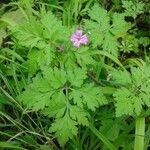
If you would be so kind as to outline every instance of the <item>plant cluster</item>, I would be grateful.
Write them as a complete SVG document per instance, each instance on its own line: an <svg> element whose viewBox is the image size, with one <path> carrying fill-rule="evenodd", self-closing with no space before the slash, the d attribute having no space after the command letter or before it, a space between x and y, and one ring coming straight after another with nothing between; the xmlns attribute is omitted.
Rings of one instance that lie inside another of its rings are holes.
<svg viewBox="0 0 150 150"><path fill-rule="evenodd" d="M40 2L38 1L23 0L21 1L14 1L2 7L1 12L2 16L0 19L0 41L1 46L0 53L0 104L2 125L0 133L5 138L1 138L0 147L5 148L28 149L38 149L42 150L51 149L104 149L116 150L121 148L124 150L134 149L135 150L145 150L149 147L150 133L149 117L150 113L150 57L149 46L150 42L147 28L148 20L148 11L147 2L132 0L116 0L111 3L108 1L80 0L82 1L68 0L66 2L57 0L53 1L49 0ZM143 24L146 26L141 29L138 24ZM141 17L146 17L142 21ZM8 7L10 10L6 13Z"/></svg>

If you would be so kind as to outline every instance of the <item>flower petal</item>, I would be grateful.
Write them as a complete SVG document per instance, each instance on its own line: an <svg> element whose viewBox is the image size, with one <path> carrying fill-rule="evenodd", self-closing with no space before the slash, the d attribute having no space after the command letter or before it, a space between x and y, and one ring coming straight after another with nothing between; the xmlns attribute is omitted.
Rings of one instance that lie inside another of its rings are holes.
<svg viewBox="0 0 150 150"><path fill-rule="evenodd" d="M75 48L79 48L80 46L80 41L77 41L73 43L73 44Z"/></svg>
<svg viewBox="0 0 150 150"><path fill-rule="evenodd" d="M70 39L72 42L76 42L78 39L78 37L74 34L73 34Z"/></svg>
<svg viewBox="0 0 150 150"><path fill-rule="evenodd" d="M77 30L75 34L78 36L79 39L81 37L83 33L82 34L82 30Z"/></svg>
<svg viewBox="0 0 150 150"><path fill-rule="evenodd" d="M86 45L87 45L88 41L88 39L86 35L83 35L80 40L80 43Z"/></svg>

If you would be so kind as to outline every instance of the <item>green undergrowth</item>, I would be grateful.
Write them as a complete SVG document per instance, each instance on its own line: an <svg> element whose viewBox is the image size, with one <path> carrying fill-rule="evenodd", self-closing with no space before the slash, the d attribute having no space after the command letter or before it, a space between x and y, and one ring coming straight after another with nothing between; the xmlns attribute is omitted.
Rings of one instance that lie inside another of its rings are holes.
<svg viewBox="0 0 150 150"><path fill-rule="evenodd" d="M103 0L99 1L95 0L44 0L40 1L36 0L14 0L0 3L0 105L0 149L41 150L100 150L120 150L145 150L149 149L150 135L150 54L149 47L150 42L149 35L149 2L145 0L141 1L133 0L113 0L115 1ZM89 42L71 41L71 36L75 35L77 31L82 31L82 38L87 38ZM81 42L76 48L75 42Z"/></svg>

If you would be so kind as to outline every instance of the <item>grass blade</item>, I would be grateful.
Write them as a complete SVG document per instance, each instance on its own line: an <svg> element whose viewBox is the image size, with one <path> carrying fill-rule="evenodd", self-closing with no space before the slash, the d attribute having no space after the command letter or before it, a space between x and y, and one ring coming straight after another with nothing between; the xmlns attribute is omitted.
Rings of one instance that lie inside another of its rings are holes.
<svg viewBox="0 0 150 150"><path fill-rule="evenodd" d="M117 149L105 136L101 133L91 124L90 123L89 127L92 132L102 141L107 148L109 148L109 150L117 150Z"/></svg>

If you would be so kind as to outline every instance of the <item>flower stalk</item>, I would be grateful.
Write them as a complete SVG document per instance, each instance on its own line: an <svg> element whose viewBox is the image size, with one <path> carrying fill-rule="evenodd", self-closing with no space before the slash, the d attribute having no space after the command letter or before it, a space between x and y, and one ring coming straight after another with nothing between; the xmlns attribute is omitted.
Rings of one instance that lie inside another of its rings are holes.
<svg viewBox="0 0 150 150"><path fill-rule="evenodd" d="M145 118L143 117L139 118L136 118L135 133L134 149L135 150L144 150L144 143L145 129Z"/></svg>

